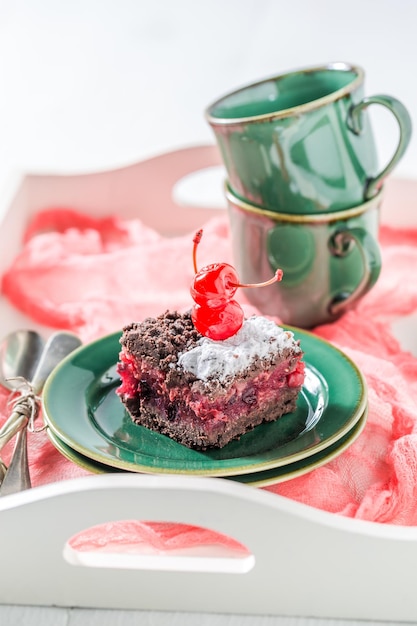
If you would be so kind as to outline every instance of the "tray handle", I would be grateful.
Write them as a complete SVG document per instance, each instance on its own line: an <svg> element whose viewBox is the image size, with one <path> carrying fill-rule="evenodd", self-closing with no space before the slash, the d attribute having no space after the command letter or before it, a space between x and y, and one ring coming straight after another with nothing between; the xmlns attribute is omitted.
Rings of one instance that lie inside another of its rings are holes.
<svg viewBox="0 0 417 626"><path fill-rule="evenodd" d="M0 590L0 603L19 604L230 613L309 616L404 621L416 621L417 607L415 601L414 565L417 559L417 529L362 522L320 511L270 493L227 480L169 475L151 476L122 473L89 477L60 482L4 497L0 501L0 549L3 575ZM193 571L166 571L120 567L79 567L69 564L63 556L65 543L74 534L94 525L121 519L141 519L186 523L209 528L235 538L246 546L254 558L254 565L245 572ZM32 581L30 585L22 584L22 578Z"/></svg>

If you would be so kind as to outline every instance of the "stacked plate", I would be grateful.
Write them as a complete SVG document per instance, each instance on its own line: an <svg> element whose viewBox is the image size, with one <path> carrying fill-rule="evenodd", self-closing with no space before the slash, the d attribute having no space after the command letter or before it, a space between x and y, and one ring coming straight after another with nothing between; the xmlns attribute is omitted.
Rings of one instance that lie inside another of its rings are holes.
<svg viewBox="0 0 417 626"><path fill-rule="evenodd" d="M164 436L134 424L126 412L116 393L119 382L116 367L120 346L120 333L113 334L76 350L59 365L47 381L43 395L43 412L49 438L55 447L68 459L95 473L126 471L157 474L164 473L222 477L260 487L286 480L310 471L328 462L340 454L355 441L363 429L367 418L367 397L366 384L360 371L346 355L330 344L306 331L290 328L301 344L305 354L306 378L295 412L284 416L275 422L261 425L223 448L204 451L191 450Z"/></svg>

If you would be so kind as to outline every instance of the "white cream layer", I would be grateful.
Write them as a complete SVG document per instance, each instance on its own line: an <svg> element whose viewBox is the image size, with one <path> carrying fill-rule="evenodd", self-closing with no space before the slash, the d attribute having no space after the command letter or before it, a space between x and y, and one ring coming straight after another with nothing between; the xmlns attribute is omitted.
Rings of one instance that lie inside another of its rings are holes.
<svg viewBox="0 0 417 626"><path fill-rule="evenodd" d="M254 316L244 321L240 331L233 336L223 341L216 341L203 337L194 348L179 355L178 364L186 371L192 373L199 379L204 381L215 378L222 381L248 369L255 359L269 359L286 347L291 347L294 343L293 333L284 330L272 321L260 316Z"/></svg>

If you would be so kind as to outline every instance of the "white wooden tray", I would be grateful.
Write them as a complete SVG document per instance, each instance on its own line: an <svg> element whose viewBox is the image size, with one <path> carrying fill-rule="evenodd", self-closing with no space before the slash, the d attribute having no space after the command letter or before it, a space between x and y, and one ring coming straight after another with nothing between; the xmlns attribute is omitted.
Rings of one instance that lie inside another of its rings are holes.
<svg viewBox="0 0 417 626"><path fill-rule="evenodd" d="M336 516L248 486L219 479L178 476L148 476L133 474L110 474L65 481L0 498L0 553L1 565L0 604L17 604L279 615L406 621L417 620L414 573L417 562L417 528L380 525ZM212 208L181 206L171 198L174 184L191 171L218 166L218 153L212 146L186 149L115 171L77 176L26 175L17 178L0 200L0 270L7 266L20 246L22 230L28 218L38 210L53 206L69 206L97 215L118 213L126 217L136 217L170 235L194 228L212 214ZM75 533L104 522L129 519L182 522L221 531L243 543L251 554L243 556L214 553L85 555L84 564L74 558L66 543ZM382 219L404 224L413 219L417 182L394 181L387 187ZM1 300L0 321L2 335L17 327L32 324ZM163 219L153 207L166 207Z"/></svg>

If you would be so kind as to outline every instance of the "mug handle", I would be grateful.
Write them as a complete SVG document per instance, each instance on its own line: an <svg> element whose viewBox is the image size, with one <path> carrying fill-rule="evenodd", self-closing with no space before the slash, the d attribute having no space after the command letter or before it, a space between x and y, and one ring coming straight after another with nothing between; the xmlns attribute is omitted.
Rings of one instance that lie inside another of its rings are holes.
<svg viewBox="0 0 417 626"><path fill-rule="evenodd" d="M381 258L379 245L366 229L358 228L343 229L335 232L329 240L329 249L332 255L341 258L348 256L356 243L361 254L364 270L362 278L355 290L351 293L341 293L333 299L328 308L330 315L339 316L355 305L357 301L367 293L373 286L376 282L379 276L381 268Z"/></svg>
<svg viewBox="0 0 417 626"><path fill-rule="evenodd" d="M397 148L392 158L385 168L376 176L368 179L364 196L366 201L375 196L382 186L386 177L392 170L402 157L406 150L410 141L412 132L412 123L410 115L404 105L394 97L386 95L376 95L369 97L365 97L357 104L351 107L348 114L348 124L351 131L358 135L362 132L362 121L361 114L366 108L372 104L378 104L384 106L390 110L396 118L399 125L400 136Z"/></svg>

